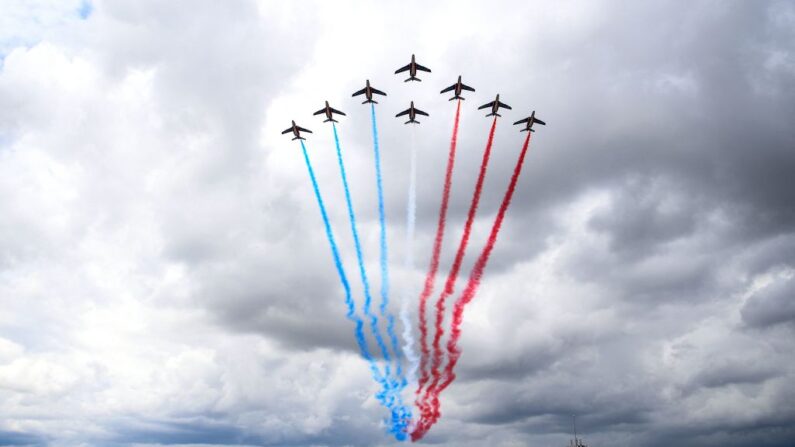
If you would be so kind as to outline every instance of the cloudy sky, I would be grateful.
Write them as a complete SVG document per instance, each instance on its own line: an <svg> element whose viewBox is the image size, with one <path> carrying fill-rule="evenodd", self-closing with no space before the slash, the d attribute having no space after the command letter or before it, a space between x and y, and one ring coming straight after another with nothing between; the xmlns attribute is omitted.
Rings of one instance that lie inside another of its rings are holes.
<svg viewBox="0 0 795 447"><path fill-rule="evenodd" d="M349 96L368 79L389 94L378 106L394 296L415 296L429 259L454 109L438 91L459 76L478 90L464 101L442 274L447 271L463 224L490 121L475 109L498 93L512 108L499 123L471 252L482 247L523 138L510 124L535 109L548 124L537 133L480 293L466 312L459 379L443 395L443 417L422 443L443 446L560 446L568 443L572 413L587 443L598 446L792 446L795 430L795 4L783 1L614 2L610 1L372 2L0 0L0 445L107 446L199 445L395 446L384 431L385 412L373 397L377 389L357 351L299 146L279 133L294 119L315 132L307 143L351 277L355 264L330 130L311 114L327 99L348 114L339 125L370 271L377 272L378 231L368 108ZM403 269L410 130L392 117L412 100L431 114L415 132L419 157L416 268ZM391 73L413 54L434 71L410 86Z"/></svg>

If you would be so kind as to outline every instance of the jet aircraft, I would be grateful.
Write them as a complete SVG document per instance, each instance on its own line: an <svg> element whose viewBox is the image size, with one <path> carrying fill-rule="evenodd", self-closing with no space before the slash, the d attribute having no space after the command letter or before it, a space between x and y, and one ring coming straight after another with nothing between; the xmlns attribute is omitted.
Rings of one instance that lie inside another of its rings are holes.
<svg viewBox="0 0 795 447"><path fill-rule="evenodd" d="M299 139L302 140L306 140L299 133L302 132L312 133L312 131L301 127L296 124L293 119L291 127L283 131L282 134L286 134L292 132L294 136L293 140Z"/></svg>
<svg viewBox="0 0 795 447"><path fill-rule="evenodd" d="M498 112L499 108L505 108L510 110L512 109L510 106L499 101L499 94L497 94L495 100L491 102L478 107L478 110L486 108L490 108L491 112L485 116L495 116L499 117L501 116Z"/></svg>
<svg viewBox="0 0 795 447"><path fill-rule="evenodd" d="M419 125L419 121L416 121L416 115L430 116L425 112L416 108L412 100L409 108L397 114L396 117L399 117L408 114L410 120L404 123L405 124L414 123Z"/></svg>
<svg viewBox="0 0 795 447"><path fill-rule="evenodd" d="M338 114L346 117L345 113L335 109L330 106L328 101L325 101L325 107L317 111L313 115L325 114L326 118L323 122L328 122L330 121L335 123L339 122L333 118L333 114Z"/></svg>
<svg viewBox="0 0 795 447"><path fill-rule="evenodd" d="M546 125L545 122L535 117L535 111L533 111L529 117L525 118L514 123L514 125L523 124L521 123L526 123L525 128L521 129L520 132L528 131L535 132L535 130L531 128L535 122L541 125Z"/></svg>
<svg viewBox="0 0 795 447"><path fill-rule="evenodd" d="M409 78L403 81L405 82L414 81L422 81L418 78L416 76L418 70L427 72L431 72L431 70L415 62L415 54L412 54L411 58L411 62L407 65L395 71L395 75L396 74L406 71L409 71Z"/></svg>
<svg viewBox="0 0 795 447"><path fill-rule="evenodd" d="M452 91L454 92L454 96L448 100L459 99L463 100L466 98L461 97L462 90L466 90L474 92L475 89L466 85L462 83L460 74L457 81L457 82L450 86L442 90L440 93L444 93Z"/></svg>
<svg viewBox="0 0 795 447"><path fill-rule="evenodd" d="M370 86L369 80L366 80L366 87L352 94L352 97L359 96L357 95L365 94L366 100L361 103L363 104L368 103L372 103L377 104L377 101L372 100L372 95L375 94L386 96L386 93L383 92Z"/></svg>

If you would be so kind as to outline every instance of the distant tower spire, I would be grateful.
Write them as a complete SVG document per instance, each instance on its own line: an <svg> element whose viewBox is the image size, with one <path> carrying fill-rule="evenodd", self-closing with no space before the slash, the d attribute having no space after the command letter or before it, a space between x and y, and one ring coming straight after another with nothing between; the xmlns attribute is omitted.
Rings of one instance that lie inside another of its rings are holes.
<svg viewBox="0 0 795 447"><path fill-rule="evenodd" d="M572 415L573 419L573 424L574 438L575 444L576 446L578 442L576 428L576 415Z"/></svg>
<svg viewBox="0 0 795 447"><path fill-rule="evenodd" d="M569 447L586 447L588 446L581 441L583 440L578 439L577 435L576 426L576 415L572 415L573 421L573 427L574 439L570 441Z"/></svg>

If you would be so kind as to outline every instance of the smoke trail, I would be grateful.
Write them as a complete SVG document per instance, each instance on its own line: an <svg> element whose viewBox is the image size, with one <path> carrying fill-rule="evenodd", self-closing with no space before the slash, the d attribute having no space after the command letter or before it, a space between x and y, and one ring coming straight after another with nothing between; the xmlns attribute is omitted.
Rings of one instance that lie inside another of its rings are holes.
<svg viewBox="0 0 795 447"><path fill-rule="evenodd" d="M355 323L355 338L362 355L368 363L373 378L384 389L390 389L389 381L380 372L367 346L363 329L363 321L355 313L355 305L351 293L350 285L344 270L337 245L335 241L326 210L319 188L304 142L300 141L303 154L324 225L326 236L330 246L335 266L345 294L345 302L347 309L346 317ZM403 416L398 409L390 408L392 421L400 421ZM375 395L381 404L389 408L386 394L382 392ZM393 432L398 440L405 440L405 430L398 433Z"/></svg>
<svg viewBox="0 0 795 447"><path fill-rule="evenodd" d="M407 218L406 227L406 254L404 262L404 268L406 272L412 272L414 267L413 256L414 236L416 220L416 156L417 156L415 128L411 126L411 141L410 164L409 183L406 214ZM414 341L408 307L409 298L413 293L413 287L406 287L401 301L400 316L403 326L402 336L404 341L404 353L409 363L407 374L407 381L412 384L416 382L417 378L416 376L419 363L419 358L414 350Z"/></svg>
<svg viewBox="0 0 795 447"><path fill-rule="evenodd" d="M425 393L423 409L428 411L427 398L432 395L440 380L440 369L442 361L442 356L441 340L444 333L443 324L446 300L454 291L455 285L468 243L474 218L476 214L489 161L497 122L496 115L490 129L486 146L484 151L479 173L461 239L450 271L443 290L438 299L436 305L435 335L433 341L433 359L431 368L432 380ZM423 414L423 417L429 417L431 414Z"/></svg>
<svg viewBox="0 0 795 447"><path fill-rule="evenodd" d="M398 376L402 378L402 371L399 360L400 354L401 353L397 337L394 331L394 316L387 312L389 299L388 251L386 233L386 221L383 196L383 191L379 144L378 139L377 123L374 104L371 103L371 117L375 163L379 218L380 232L380 252L381 286L380 292L381 296L381 301L379 309L382 318L387 318L387 332L394 352L396 356L397 372Z"/></svg>
<svg viewBox="0 0 795 447"><path fill-rule="evenodd" d="M461 334L461 326L463 319L463 313L466 306L474 297L480 284L483 273L497 239L503 220L511 201L523 164L529 145L531 134L529 131L516 164L509 186L504 196L487 241L470 274L466 287L454 305L451 326L451 336L447 344L449 359L444 371L445 378L441 385L433 392L432 399L433 413L430 420L423 419L419 421L411 435L413 442L421 439L438 419L441 414L440 410L439 395L445 389L455 380L454 370L461 354L458 344Z"/></svg>
<svg viewBox="0 0 795 447"><path fill-rule="evenodd" d="M378 222L381 229L380 237L381 253L380 259L381 267L381 304L379 307L381 317L387 319L387 333L394 352L395 352L397 373L398 377L403 377L402 369L400 365L400 345L395 334L395 318L392 314L387 312L389 304L389 270L388 255L386 239L386 216L384 210L384 188L381 173L381 153L378 146L378 128L375 117L375 104L370 104L370 116L373 127L373 150L375 154L375 176L376 188L378 192Z"/></svg>
<svg viewBox="0 0 795 447"><path fill-rule="evenodd" d="M458 100L448 158L436 234L429 268L425 279L424 286L419 298L419 322L421 353L420 378L416 393L417 398L415 402L422 412L420 397L423 389L429 378L429 374L427 370L427 362L430 355L427 338L427 301L433 290L435 277L438 270L439 258L443 237L446 219L456 147L461 105L462 101Z"/></svg>
<svg viewBox="0 0 795 447"><path fill-rule="evenodd" d="M400 359L401 353L398 340L394 330L395 322L394 316L388 311L389 295L388 254L386 232L386 220L384 206L382 176L377 124L374 104L371 103L371 118L377 188L380 234L381 302L379 308L380 317L387 319L387 333L390 339L391 346L395 356L397 388L392 388L392 393L398 407L401 411L401 429L405 432L406 427L411 419L410 409L404 406L401 393L407 384L402 368ZM389 356L385 354L385 361L388 368L389 362Z"/></svg>
<svg viewBox="0 0 795 447"><path fill-rule="evenodd" d="M408 423L407 416L410 420L410 412L406 415L407 411L402 404L402 398L395 398L400 389L400 384L395 382L391 378L391 372L389 366L389 352L377 327L377 320L375 316L371 316L369 310L369 303L371 302L370 285L364 262L359 235L348 182L336 126L333 122L332 125L338 162L345 195L350 225L353 238L360 276L363 286L366 306L365 314L370 317L371 327L377 342L386 360L385 386L382 393L390 409L394 411L390 432L401 435L404 439Z"/></svg>
<svg viewBox="0 0 795 447"><path fill-rule="evenodd" d="M351 230L353 237L359 271L364 291L365 299L363 308L365 315L369 318L374 336L381 351L387 362L390 362L390 355L387 347L378 329L376 316L371 314L370 309L372 298L370 291L370 285L366 270L364 263L362 250L357 228L355 213L353 209L349 188L336 126L332 123L339 166L344 189Z"/></svg>

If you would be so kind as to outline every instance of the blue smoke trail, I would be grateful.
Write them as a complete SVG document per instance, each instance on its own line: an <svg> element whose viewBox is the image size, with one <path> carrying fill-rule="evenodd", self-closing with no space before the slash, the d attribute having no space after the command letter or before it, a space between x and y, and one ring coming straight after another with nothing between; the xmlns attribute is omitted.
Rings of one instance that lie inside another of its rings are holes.
<svg viewBox="0 0 795 447"><path fill-rule="evenodd" d="M406 245L406 252L404 264L404 268L406 272L411 273L414 267L413 256L414 235L416 222L416 159L417 153L415 135L415 129L412 125L411 132L411 146L410 163L409 184L406 215L407 216ZM407 375L407 381L412 384L417 382L417 371L419 367L419 357L415 352L413 347L415 342L412 335L412 326L408 308L409 300L415 291L410 287L406 287L404 291L404 295L401 301L400 316L403 326L402 336L404 341L403 349L409 364Z"/></svg>
<svg viewBox="0 0 795 447"><path fill-rule="evenodd" d="M380 232L380 239L381 299L379 310L382 318L387 318L387 331L392 348L395 354L396 374L400 381L396 396L402 403L402 398L400 392L406 387L407 382L402 370L400 359L401 353L398 340L394 330L395 322L394 316L388 312L389 294L388 255L386 232L386 221L384 207L382 178L378 137L377 123L374 104L371 102L371 118L375 163L377 189ZM410 419L410 410L404 407L407 411L406 420Z"/></svg>
<svg viewBox="0 0 795 447"><path fill-rule="evenodd" d="M370 318L371 326L378 345L387 363L387 376L390 375L389 367L388 363L391 359L389 351L378 328L376 315L371 315L370 306L372 299L370 291L370 285L363 259L363 255L357 227L355 214L353 209L352 202L338 136L336 125L332 123L339 166L344 189L350 223L351 227L361 280L363 284L365 298L364 309L366 316Z"/></svg>
<svg viewBox="0 0 795 447"><path fill-rule="evenodd" d="M344 270L337 245L334 238L330 223L318 185L304 142L300 141L303 154L323 221L327 238L331 249L334 262L339 278L345 293L345 302L347 309L346 317L355 322L355 337L362 355L368 363L374 380L385 390L390 390L394 388L386 378L382 376L370 352L365 339L362 319L355 315L355 305L351 293L350 285ZM377 399L386 407L391 409L391 416L393 421L401 421L404 417L401 408L393 409L391 393L387 392L376 393ZM401 424L393 424L393 428L389 430L394 433L398 440L405 440L406 436L405 428L395 433L395 426Z"/></svg>
<svg viewBox="0 0 795 447"><path fill-rule="evenodd" d="M399 384L391 380L390 358L389 351L378 329L377 317L370 314L371 293L369 280L367 275L359 235L343 158L336 125L332 123L335 144L339 168L344 189L349 218L358 264L361 280L363 284L365 299L365 313L370 319L372 330L386 362L386 376L389 381L389 387L383 391L390 401L390 409L395 409L399 412L404 412L402 399L399 395ZM407 421L393 420L393 432L405 433Z"/></svg>
<svg viewBox="0 0 795 447"><path fill-rule="evenodd" d="M380 304L380 311L382 318L387 312L389 297L388 255L386 233L386 222L384 207L382 179L378 138L378 134L374 104L371 104L371 116L375 162L380 231L380 263L382 279L380 292L382 300ZM401 353L398 341L394 331L394 317L390 314L386 317L388 321L387 329L393 349L398 359ZM398 376L402 376L400 363L397 361Z"/></svg>

